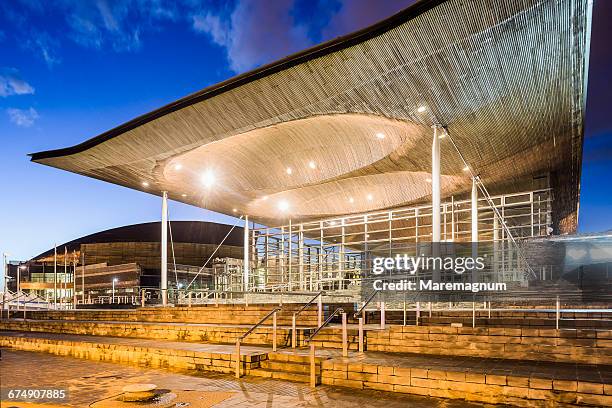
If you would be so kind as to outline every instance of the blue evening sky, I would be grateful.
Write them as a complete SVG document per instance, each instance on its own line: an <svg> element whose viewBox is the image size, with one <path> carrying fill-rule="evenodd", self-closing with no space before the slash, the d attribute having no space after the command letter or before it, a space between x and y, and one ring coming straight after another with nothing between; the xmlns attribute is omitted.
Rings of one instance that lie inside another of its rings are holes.
<svg viewBox="0 0 612 408"><path fill-rule="evenodd" d="M187 0L2 0L0 4L0 141L2 148L0 163L0 252L9 252L11 259L27 259L53 246L90 233L127 224L160 220L160 201L158 197L29 162L27 154L76 144L176 99L245 71L326 40L351 32L388 16L411 4L412 0L381 1L359 0L237 0L226 2ZM609 80L610 52L606 39L612 38L607 20L612 16L610 1L596 0L581 200L580 232L612 230L612 207L610 198L609 175L612 169L612 151L609 103L612 94ZM233 218L172 201L169 214L173 220L209 220L234 223Z"/></svg>

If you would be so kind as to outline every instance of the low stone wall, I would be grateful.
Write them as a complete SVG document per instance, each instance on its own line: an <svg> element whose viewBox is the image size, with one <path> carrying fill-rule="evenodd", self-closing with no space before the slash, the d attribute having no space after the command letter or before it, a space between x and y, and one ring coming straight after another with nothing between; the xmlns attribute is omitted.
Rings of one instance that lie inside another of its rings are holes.
<svg viewBox="0 0 612 408"><path fill-rule="evenodd" d="M391 326L383 331L370 331L367 335L367 350L374 351L467 356L542 361L559 361L592 364L609 364L612 360L612 330L571 330L503 328L463 328L424 326Z"/></svg>
<svg viewBox="0 0 612 408"><path fill-rule="evenodd" d="M54 311L27 311L27 318L39 320L83 320L145 322L167 322L251 325L256 323L278 305L233 305L211 305L187 307L151 307L129 310L76 310ZM302 305L286 304L277 316L277 325L291 325L293 312L299 309ZM316 327L317 323L317 314L316 305L311 305L299 315L300 324Z"/></svg>
<svg viewBox="0 0 612 408"><path fill-rule="evenodd" d="M12 348L25 351L42 352L58 355L99 361L123 363L156 368L169 368L177 370L186 370L207 371L230 374L235 372L235 357L232 363L232 354L213 353L182 350L167 348L139 347L117 343L113 344L106 343L100 344L82 341L70 341L51 339L5 336L0 333L0 347ZM268 358L266 352L256 355L241 355L242 372L248 374L251 370L259 368L260 360Z"/></svg>
<svg viewBox="0 0 612 408"><path fill-rule="evenodd" d="M547 407L559 404L577 405L612 406L612 386L607 384L576 381L553 380L549 379L452 371L419 369L419 368L340 362L334 360L322 361L322 383L336 386L404 393L498 404L502 403L530 407Z"/></svg>
<svg viewBox="0 0 612 408"><path fill-rule="evenodd" d="M396 353L407 353L513 359L521 360L569 362L591 364L610 364L612 360L612 330L573 330L502 328L461 328L430 326L394 326L381 330L370 330L365 333L365 347L367 351L376 351ZM341 348L341 330L337 328L323 330L312 342L319 348ZM348 330L349 350L358 350L358 331Z"/></svg>
<svg viewBox="0 0 612 408"><path fill-rule="evenodd" d="M247 331L249 327L230 326L200 325L128 322L67 321L47 320L6 320L0 320L0 331L13 331L104 336L135 338L180 341L221 344L232 344ZM273 345L273 329L269 327L259 327L243 340L243 344L258 345ZM290 345L290 329L277 327L277 346ZM304 331L298 330L298 340L301 341Z"/></svg>

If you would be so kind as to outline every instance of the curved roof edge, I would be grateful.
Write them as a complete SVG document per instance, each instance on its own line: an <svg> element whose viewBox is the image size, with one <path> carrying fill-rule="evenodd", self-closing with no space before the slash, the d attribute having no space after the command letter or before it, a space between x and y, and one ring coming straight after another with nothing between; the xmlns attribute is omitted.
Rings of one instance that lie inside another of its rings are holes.
<svg viewBox="0 0 612 408"><path fill-rule="evenodd" d="M207 245L218 245L226 236L225 246L243 246L243 227L207 221L170 221L173 243L191 243ZM89 234L56 246L60 254L65 246L69 253L74 250L79 250L81 244L92 244L126 242L161 242L161 222L155 221L117 227ZM34 260L53 255L54 249L52 248L30 259Z"/></svg>
<svg viewBox="0 0 612 408"><path fill-rule="evenodd" d="M33 162L34 161L79 153L172 112L176 111L253 81L302 63L354 45L384 33L446 1L447 0L421 0L416 3L397 13L368 27L323 43L285 57L281 59L236 76L214 85L210 86L136 118L74 146L28 154Z"/></svg>

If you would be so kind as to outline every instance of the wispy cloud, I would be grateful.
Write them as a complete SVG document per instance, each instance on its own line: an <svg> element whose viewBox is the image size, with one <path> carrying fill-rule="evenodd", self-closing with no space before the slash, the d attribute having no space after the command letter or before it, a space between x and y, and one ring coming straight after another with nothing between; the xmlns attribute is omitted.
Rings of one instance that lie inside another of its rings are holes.
<svg viewBox="0 0 612 408"><path fill-rule="evenodd" d="M12 122L18 126L23 127L31 127L39 117L38 112L34 108L30 107L29 109L24 109L10 108L6 110L10 120Z"/></svg>
<svg viewBox="0 0 612 408"><path fill-rule="evenodd" d="M57 51L59 47L59 43L46 32L42 32L32 31L30 39L26 42L25 46L33 51L44 61L50 69L55 65L59 64L61 61Z"/></svg>
<svg viewBox="0 0 612 408"><path fill-rule="evenodd" d="M35 91L34 87L27 82L21 78L17 70L13 68L2 68L0 71L0 97L5 97L13 95L33 94Z"/></svg>

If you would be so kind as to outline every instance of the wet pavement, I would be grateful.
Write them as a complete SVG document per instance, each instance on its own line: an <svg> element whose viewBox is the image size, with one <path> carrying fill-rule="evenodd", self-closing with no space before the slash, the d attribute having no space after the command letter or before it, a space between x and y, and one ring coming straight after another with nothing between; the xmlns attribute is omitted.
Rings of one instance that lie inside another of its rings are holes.
<svg viewBox="0 0 612 408"><path fill-rule="evenodd" d="M339 408L364 406L392 408L407 407L421 408L428 407L450 408L469 407L485 407L489 405L442 399L438 398L386 393L377 391L344 389L336 387L320 386L313 390L306 384L259 378L236 380L233 376L210 373L196 375L156 369L141 368L119 364L92 361L38 353L3 349L0 364L2 395L6 395L7 389L22 388L63 388L68 390L68 400L58 402L58 406L77 407L87 407L97 402L120 394L123 387L131 383L154 383L160 388L176 391L217 392L233 392L231 397L214 405L215 408L232 407L256 407L260 408L281 407L320 407L331 406ZM1 407L25 406L4 400Z"/></svg>

